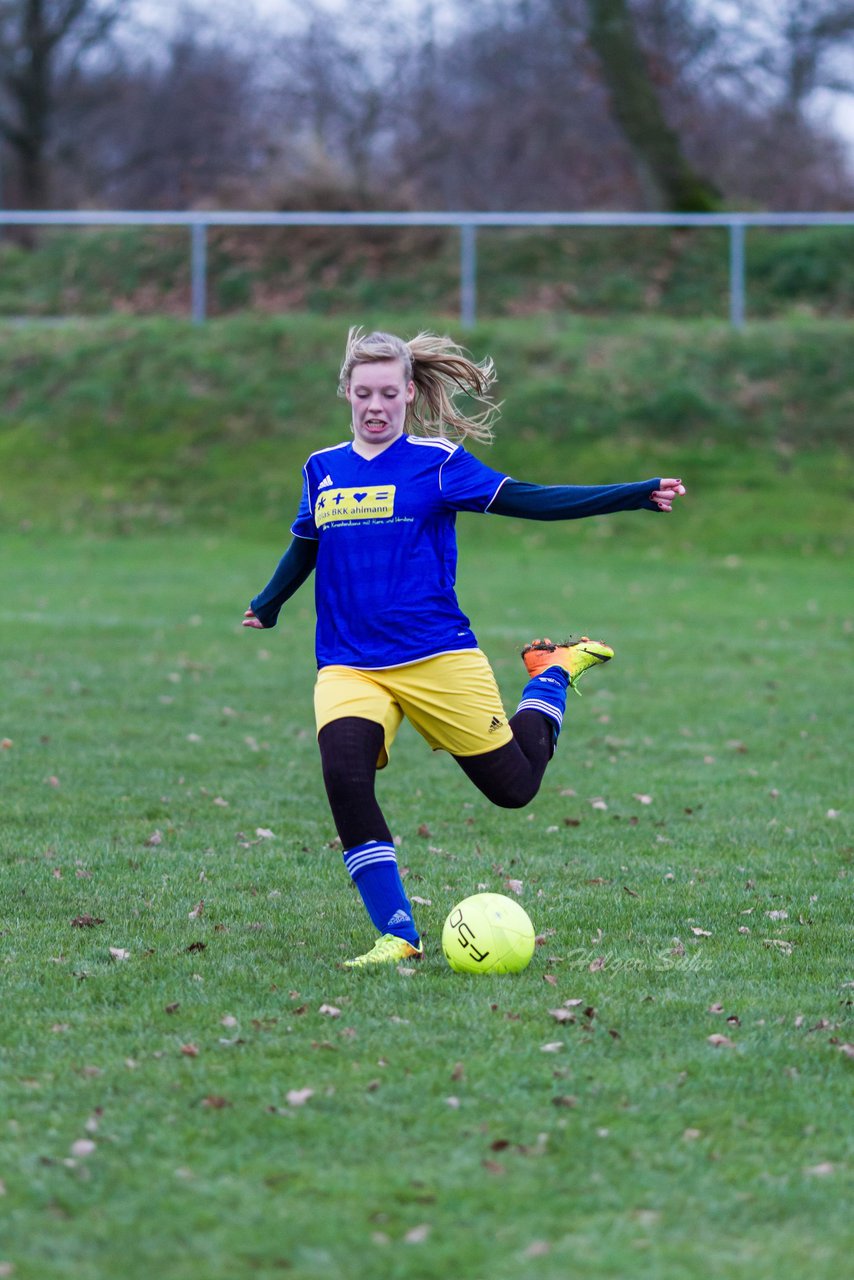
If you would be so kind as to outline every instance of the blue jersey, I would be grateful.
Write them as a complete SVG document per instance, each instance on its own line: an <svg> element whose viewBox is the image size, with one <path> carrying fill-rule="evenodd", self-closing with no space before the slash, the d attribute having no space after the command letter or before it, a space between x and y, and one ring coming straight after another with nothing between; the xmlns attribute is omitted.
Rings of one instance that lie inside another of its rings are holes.
<svg viewBox="0 0 854 1280"><path fill-rule="evenodd" d="M403 435L372 459L362 458L349 442L311 454L305 466L302 498L292 534L318 542L315 590L317 617L316 647L318 667L337 664L369 669L400 665L447 652L475 648L478 642L455 597L457 557L455 525L456 511L485 512L507 478L449 440Z"/></svg>

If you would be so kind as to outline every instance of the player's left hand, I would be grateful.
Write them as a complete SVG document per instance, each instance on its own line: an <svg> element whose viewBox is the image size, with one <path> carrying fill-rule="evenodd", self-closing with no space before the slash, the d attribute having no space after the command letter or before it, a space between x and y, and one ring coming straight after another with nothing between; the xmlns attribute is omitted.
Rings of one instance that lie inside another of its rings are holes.
<svg viewBox="0 0 854 1280"><path fill-rule="evenodd" d="M250 608L245 611L241 626L256 629L263 629L263 625Z"/></svg>
<svg viewBox="0 0 854 1280"><path fill-rule="evenodd" d="M657 505L658 509L663 512L668 512L672 510L672 504L676 497L685 495L687 491L680 478L661 478L660 488L650 494L650 500Z"/></svg>

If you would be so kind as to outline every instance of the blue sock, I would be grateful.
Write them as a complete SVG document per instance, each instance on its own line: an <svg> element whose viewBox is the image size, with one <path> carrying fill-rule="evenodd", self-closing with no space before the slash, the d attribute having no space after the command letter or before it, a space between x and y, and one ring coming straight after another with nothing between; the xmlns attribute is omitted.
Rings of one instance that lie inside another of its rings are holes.
<svg viewBox="0 0 854 1280"><path fill-rule="evenodd" d="M381 934L390 933L415 945L419 944L419 935L412 918L411 909L399 872L394 847L390 844L374 840L344 851L343 858L346 867L358 889L372 922Z"/></svg>
<svg viewBox="0 0 854 1280"><path fill-rule="evenodd" d="M552 751L556 746L566 706L567 693L570 683L568 672L562 666L554 665L530 679L524 688L517 710L535 710L547 717L551 723L552 731Z"/></svg>

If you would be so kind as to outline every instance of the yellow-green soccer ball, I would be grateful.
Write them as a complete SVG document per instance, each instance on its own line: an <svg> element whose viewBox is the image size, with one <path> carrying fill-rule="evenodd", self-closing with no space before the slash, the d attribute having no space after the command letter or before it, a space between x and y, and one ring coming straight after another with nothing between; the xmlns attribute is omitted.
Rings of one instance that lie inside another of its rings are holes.
<svg viewBox="0 0 854 1280"><path fill-rule="evenodd" d="M446 919L442 935L442 947L449 966L456 972L500 974L522 972L531 961L535 945L535 933L530 918L518 902L503 895L492 893L478 893L467 898L455 906Z"/></svg>

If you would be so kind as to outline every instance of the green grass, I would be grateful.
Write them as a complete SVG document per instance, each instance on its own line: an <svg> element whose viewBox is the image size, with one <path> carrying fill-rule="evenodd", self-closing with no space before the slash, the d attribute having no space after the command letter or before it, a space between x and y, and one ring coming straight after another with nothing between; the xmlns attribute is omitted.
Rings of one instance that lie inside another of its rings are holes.
<svg viewBox="0 0 854 1280"><path fill-rule="evenodd" d="M238 613L271 564L270 548L220 535L127 540L12 538L2 606L2 805L4 1026L0 1170L5 1190L1 1256L23 1280L158 1275L183 1279L245 1276L533 1277L838 1276L851 1245L851 1065L838 1046L850 1041L852 825L846 769L852 628L845 570L835 559L679 553L679 519L634 521L669 526L675 553L626 549L566 531L466 524L461 591L511 706L521 684L516 645L534 627L592 626L615 643L619 660L587 678L540 796L526 813L500 813L472 792L451 763L404 729L381 789L426 936L428 957L416 973L347 974L335 964L370 938L335 848L311 732L311 599L305 593L268 637L239 630ZM442 922L453 902L481 885L504 892L509 877L523 881L522 901L546 941L523 976L496 979L453 976L438 949ZM549 1011L580 998L574 1023L558 1023ZM288 1091L313 1090L305 1105L288 1105ZM89 1137L93 1154L73 1157L72 1143ZM104 921L87 929L71 925L83 913Z"/></svg>
<svg viewBox="0 0 854 1280"><path fill-rule="evenodd" d="M726 229L615 228L518 230L482 227L478 234L478 296L481 315L497 318L563 311L580 315L728 316L729 253ZM270 313L305 311L334 315L378 309L390 314L411 312L412 307L451 314L459 308L459 233L440 229L211 228L208 234L208 307L211 315L231 315L252 310ZM0 244L0 316L98 315L107 312L186 315L190 308L189 231L181 228L118 228L47 229L39 234L37 251L23 250L10 238ZM851 316L854 299L854 229L833 226L783 230L751 228L746 237L747 304L750 317L808 315Z"/></svg>
<svg viewBox="0 0 854 1280"><path fill-rule="evenodd" d="M834 322L758 326L738 340L721 326L510 320L478 329L470 345L496 355L507 405L491 461L525 478L585 482L677 471L690 491L671 518L638 513L557 526L461 517L460 595L512 708L522 685L517 647L534 633L590 630L614 643L618 660L586 677L539 797L522 813L494 810L405 726L379 785L428 947L418 972L349 973L336 965L372 939L334 843L311 725L313 599L307 586L268 635L243 631L238 619L284 545L304 453L342 435L343 408L332 399L341 323L307 319L216 322L200 332L172 320L5 330L0 368L0 494L4 523L0 636L0 863L1 869L0 1272L25 1280L327 1278L684 1280L837 1280L850 1257L852 1024L850 741L850 329ZM523 975L500 978L454 976L440 955L441 924L452 904L480 886L506 893L511 878L544 941Z"/></svg>

